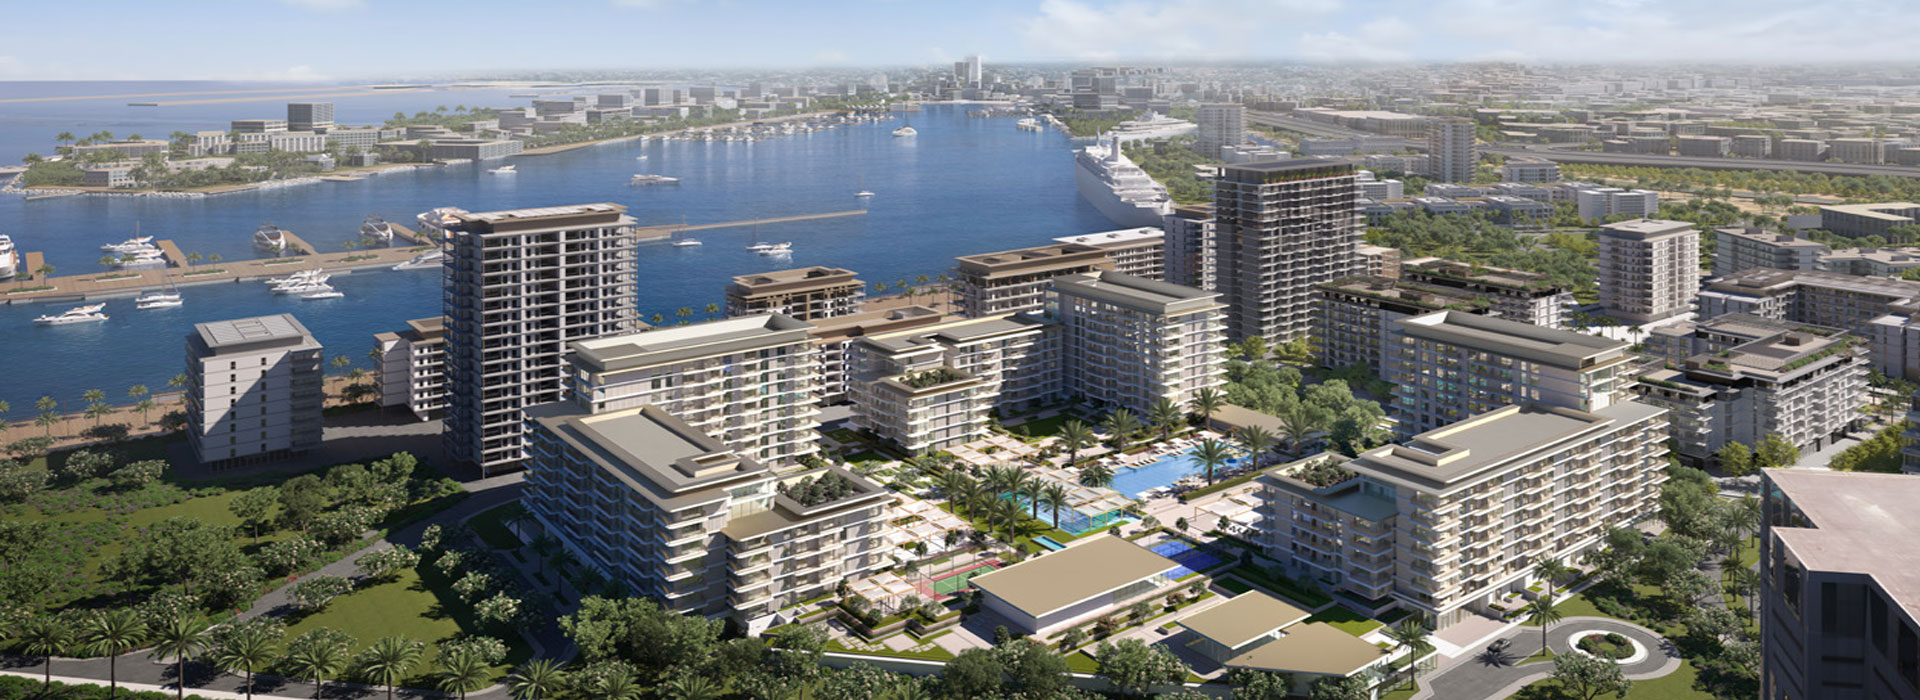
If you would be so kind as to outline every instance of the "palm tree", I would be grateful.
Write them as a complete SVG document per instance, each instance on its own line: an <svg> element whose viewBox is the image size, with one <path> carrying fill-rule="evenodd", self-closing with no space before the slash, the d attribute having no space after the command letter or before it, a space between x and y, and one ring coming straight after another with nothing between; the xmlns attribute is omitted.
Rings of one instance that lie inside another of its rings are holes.
<svg viewBox="0 0 1920 700"><path fill-rule="evenodd" d="M1212 485L1214 481L1215 469L1229 460L1231 456L1230 446L1224 441L1209 438L1199 443L1195 448L1192 454L1193 458L1204 466L1208 485Z"/></svg>
<svg viewBox="0 0 1920 700"><path fill-rule="evenodd" d="M148 422L148 415L149 411L157 407L157 403L150 398L142 398L132 407L141 413L143 422Z"/></svg>
<svg viewBox="0 0 1920 700"><path fill-rule="evenodd" d="M1080 469L1078 481L1081 485L1095 487L1104 487L1109 486L1113 483L1114 473L1111 467L1103 464L1093 464Z"/></svg>
<svg viewBox="0 0 1920 700"><path fill-rule="evenodd" d="M440 690L459 693L461 698L465 700L467 692L484 687L488 679L489 669L484 659L476 653L469 650L455 653L443 660L442 672L436 683Z"/></svg>
<svg viewBox="0 0 1920 700"><path fill-rule="evenodd" d="M417 641L401 637L382 637L366 650L360 665L361 674L380 685L387 686L387 700L392 700L395 684L408 675L421 658L424 645Z"/></svg>
<svg viewBox="0 0 1920 700"><path fill-rule="evenodd" d="M1280 412L1277 417L1280 422L1280 432L1286 436L1290 444L1289 449L1290 453L1297 454L1303 441L1321 429L1324 420L1319 412L1299 405L1295 405Z"/></svg>
<svg viewBox="0 0 1920 700"><path fill-rule="evenodd" d="M91 404L103 402L105 396L104 392L98 389L90 389L83 392L83 402Z"/></svg>
<svg viewBox="0 0 1920 700"><path fill-rule="evenodd" d="M675 317L682 319L683 324L685 319L693 315L694 312L691 308L683 306L675 311Z"/></svg>
<svg viewBox="0 0 1920 700"><path fill-rule="evenodd" d="M703 675L691 674L679 674L661 686L663 696L672 700L715 700L723 695L721 686Z"/></svg>
<svg viewBox="0 0 1920 700"><path fill-rule="evenodd" d="M532 660L523 665L508 676L506 682L510 695L518 700L539 700L543 697L556 693L565 686L567 673L564 669L565 665L546 658Z"/></svg>
<svg viewBox="0 0 1920 700"><path fill-rule="evenodd" d="M168 379L168 387L177 389L182 388L190 381L186 374L177 374Z"/></svg>
<svg viewBox="0 0 1920 700"><path fill-rule="evenodd" d="M1533 575L1546 583L1545 597L1552 598L1555 592L1554 587L1559 579L1569 574L1571 570L1562 560L1556 557L1545 557L1535 562L1532 568Z"/></svg>
<svg viewBox="0 0 1920 700"><path fill-rule="evenodd" d="M1078 451L1094 444L1095 440L1095 435L1092 429L1081 421L1071 419L1063 422L1058 431L1058 439L1069 451L1069 465L1077 461Z"/></svg>
<svg viewBox="0 0 1920 700"><path fill-rule="evenodd" d="M1255 469L1260 467L1266 454L1277 441L1272 432L1263 427L1255 425L1242 428L1235 435L1236 441L1247 451Z"/></svg>
<svg viewBox="0 0 1920 700"><path fill-rule="evenodd" d="M1131 434L1139 429L1140 423L1133 413L1124 409L1116 409L1108 415L1105 421L1105 426L1115 443L1116 450L1124 446Z"/></svg>
<svg viewBox="0 0 1920 700"><path fill-rule="evenodd" d="M706 313L709 319L711 319L719 315L722 311L721 307L716 303L709 302L704 308L704 313Z"/></svg>
<svg viewBox="0 0 1920 700"><path fill-rule="evenodd" d="M178 682L177 697L183 699L186 682L185 663L191 658L206 650L210 642L209 628L205 621L196 615L181 614L176 616L158 629L154 630L152 655L159 657L174 657Z"/></svg>
<svg viewBox="0 0 1920 700"><path fill-rule="evenodd" d="M1062 484L1052 483L1044 487L1041 494L1041 499L1052 511L1052 519L1054 528L1059 529L1061 512L1071 504L1067 490Z"/></svg>
<svg viewBox="0 0 1920 700"><path fill-rule="evenodd" d="M1547 644L1551 624L1559 621L1565 616L1555 607L1550 593L1533 600L1527 607L1528 619L1531 624L1539 625L1542 629L1542 653L1546 653L1548 649Z"/></svg>
<svg viewBox="0 0 1920 700"><path fill-rule="evenodd" d="M60 145L65 146L74 142L76 139L73 133L68 131L61 131L56 135L55 139Z"/></svg>
<svg viewBox="0 0 1920 700"><path fill-rule="evenodd" d="M1399 625L1388 629L1387 635L1397 647L1411 650L1408 659L1411 680L1417 684L1417 675L1418 671L1417 660L1433 648L1429 640L1430 631L1418 615L1402 621Z"/></svg>
<svg viewBox="0 0 1920 700"><path fill-rule="evenodd" d="M609 672L601 678L597 688L599 697L608 700L634 700L640 696L644 690L632 673L624 668L619 668Z"/></svg>
<svg viewBox="0 0 1920 700"><path fill-rule="evenodd" d="M1208 423L1215 412L1225 405L1225 397L1223 393L1216 389L1210 387L1197 390L1189 402L1189 408L1192 412L1201 417L1203 425Z"/></svg>
<svg viewBox="0 0 1920 700"><path fill-rule="evenodd" d="M957 499L973 482L967 475L957 469L951 469L941 473L935 480L940 490L946 497L950 503Z"/></svg>
<svg viewBox="0 0 1920 700"><path fill-rule="evenodd" d="M252 699L254 675L272 664L278 657L280 637L265 627L242 627L235 630L231 636L215 648L211 658L217 667L226 672L244 672L246 676L245 691L247 698Z"/></svg>
<svg viewBox="0 0 1920 700"><path fill-rule="evenodd" d="M51 436L51 427L59 422L59 417L57 413L53 411L44 411L35 418L35 425L45 428L45 434L49 439Z"/></svg>
<svg viewBox="0 0 1920 700"><path fill-rule="evenodd" d="M1001 521L1006 531L1006 540L1011 543L1015 541L1017 537L1016 529L1020 518L1026 512L1017 502L1006 499L996 499L989 509L991 513L997 520Z"/></svg>
<svg viewBox="0 0 1920 700"><path fill-rule="evenodd" d="M110 406L104 403L95 402L88 405L84 413L86 417L93 419L98 427L102 418L112 414L112 410Z"/></svg>
<svg viewBox="0 0 1920 700"><path fill-rule="evenodd" d="M42 686L50 687L51 665L53 657L67 651L74 641L72 631L68 626L48 617L36 617L29 620L18 635L18 639L22 646L22 650L29 654L43 657L45 664L45 679Z"/></svg>
<svg viewBox="0 0 1920 700"><path fill-rule="evenodd" d="M1028 475L1021 478L1018 490L1019 495L1027 499L1030 504L1032 517L1038 520L1038 509L1043 498L1047 482L1036 476Z"/></svg>
<svg viewBox="0 0 1920 700"><path fill-rule="evenodd" d="M1169 439L1173 430L1186 420L1186 415L1176 403L1170 399L1161 397L1152 404L1148 413L1150 422L1161 431L1163 441Z"/></svg>
<svg viewBox="0 0 1920 700"><path fill-rule="evenodd" d="M110 689L109 698L113 697L117 690L117 656L138 646L146 636L146 627L130 609L116 609L97 612L84 623L80 632L80 640L87 652L107 656L109 663Z"/></svg>

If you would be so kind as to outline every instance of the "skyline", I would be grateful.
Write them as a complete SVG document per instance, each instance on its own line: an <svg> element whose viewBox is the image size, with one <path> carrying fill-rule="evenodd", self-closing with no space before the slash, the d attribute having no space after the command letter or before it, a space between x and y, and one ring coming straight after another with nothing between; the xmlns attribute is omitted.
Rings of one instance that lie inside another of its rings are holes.
<svg viewBox="0 0 1920 700"><path fill-rule="evenodd" d="M0 80L343 80L437 76L473 77L510 71L628 70L751 67L872 68L939 65L979 53L990 64L1110 61L1373 63L1510 61L1537 63L1744 62L1774 63L1884 62L1920 59L1920 48L1899 40L1920 28L1920 10L1891 0L1844 0L1811 5L1780 0L1655 3L1645 0L1516 4L1477 0L1359 2L1355 0L992 0L962 6L897 2L786 5L741 1L705 4L674 0L575 0L531 6L517 3L368 0L279 0L255 4L222 2L220 41L176 43L165 52L121 50L70 52L63 32L26 32L0 53ZM110 0L92 4L91 31L128 36L147 34L192 36L207 31L207 15ZM451 51L431 30L437 25L478 35L510 26L514 40L472 43L476 50ZM14 8L20 26L51 26L73 21L66 9L42 5ZM582 32L579 28L611 26L615 31Z"/></svg>

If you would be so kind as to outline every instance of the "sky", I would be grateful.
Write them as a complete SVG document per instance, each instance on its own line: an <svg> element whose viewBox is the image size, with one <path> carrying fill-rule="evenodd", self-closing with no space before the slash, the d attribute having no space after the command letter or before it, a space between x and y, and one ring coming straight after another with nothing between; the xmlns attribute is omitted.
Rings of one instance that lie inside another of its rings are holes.
<svg viewBox="0 0 1920 700"><path fill-rule="evenodd" d="M1914 61L1920 56L1920 1L1895 0L541 0L84 0L80 3L20 2L8 7L9 39L0 45L0 80L162 79L327 80L472 76L498 71L597 69L931 66L979 53L989 62L1421 61L1626 62L1844 62Z"/></svg>

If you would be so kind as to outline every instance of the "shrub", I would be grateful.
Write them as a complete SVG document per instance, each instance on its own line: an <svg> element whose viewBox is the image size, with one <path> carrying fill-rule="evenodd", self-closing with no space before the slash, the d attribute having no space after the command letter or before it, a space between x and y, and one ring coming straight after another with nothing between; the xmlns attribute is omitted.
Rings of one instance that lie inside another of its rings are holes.
<svg viewBox="0 0 1920 700"><path fill-rule="evenodd" d="M112 468L113 458L110 454L98 453L83 449L74 451L64 460L53 460L59 464L50 464L50 471L55 482L63 485L76 483L99 476Z"/></svg>
<svg viewBox="0 0 1920 700"><path fill-rule="evenodd" d="M420 563L420 555L402 544L365 554L355 561L361 574L371 579L380 580L390 579L401 571L414 568Z"/></svg>
<svg viewBox="0 0 1920 700"><path fill-rule="evenodd" d="M291 595L298 607L304 610L315 611L321 610L336 597L350 593L353 587L352 583L346 579L335 576L314 576L302 580L293 587Z"/></svg>
<svg viewBox="0 0 1920 700"><path fill-rule="evenodd" d="M466 653L475 654L488 665L496 665L504 661L508 650L505 644L500 640L492 637L464 635L453 640L440 644L436 657L439 664L444 667L448 660Z"/></svg>
<svg viewBox="0 0 1920 700"><path fill-rule="evenodd" d="M130 490L143 487L159 479L169 466L165 460L143 460L123 466L109 474L110 483L117 489Z"/></svg>
<svg viewBox="0 0 1920 700"><path fill-rule="evenodd" d="M352 506L322 514L316 518L309 528L309 532L330 546L339 546L355 540L372 527L380 515L376 509L362 506Z"/></svg>
<svg viewBox="0 0 1920 700"><path fill-rule="evenodd" d="M0 466L0 502L16 502L21 501L44 489L47 481L45 472L28 470L23 467L15 465L10 467ZM14 464L7 461L6 465Z"/></svg>
<svg viewBox="0 0 1920 700"><path fill-rule="evenodd" d="M491 589L492 579L491 575L480 571L471 571L452 583L452 587L459 596L464 600L470 603L479 599Z"/></svg>
<svg viewBox="0 0 1920 700"><path fill-rule="evenodd" d="M319 556L323 549L322 545L311 536L296 534L286 539L267 544L254 555L255 562L270 576L278 577L287 575L303 568Z"/></svg>

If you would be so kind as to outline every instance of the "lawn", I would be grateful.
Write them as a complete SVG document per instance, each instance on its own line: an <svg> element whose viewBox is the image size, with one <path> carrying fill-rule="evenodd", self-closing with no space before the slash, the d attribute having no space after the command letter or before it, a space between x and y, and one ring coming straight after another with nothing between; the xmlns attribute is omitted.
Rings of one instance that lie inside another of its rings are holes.
<svg viewBox="0 0 1920 700"><path fill-rule="evenodd" d="M1364 635L1383 626L1383 624L1342 606L1335 606L1319 612L1307 618L1306 622L1325 622L1356 637Z"/></svg>
<svg viewBox="0 0 1920 700"><path fill-rule="evenodd" d="M1033 420L1018 424L1026 432L1027 436L1035 438L1053 436L1057 434L1060 428L1068 420L1080 420L1085 423L1086 419L1070 414L1063 413L1051 417ZM1010 429L1015 426L1006 426Z"/></svg>
<svg viewBox="0 0 1920 700"><path fill-rule="evenodd" d="M1697 671L1689 660L1682 659L1680 665L1674 672L1659 678L1633 682L1631 690L1622 700L1710 700L1713 695L1693 688ZM1517 700L1545 700L1562 697L1558 692L1557 682L1549 679L1532 683L1511 697Z"/></svg>
<svg viewBox="0 0 1920 700"><path fill-rule="evenodd" d="M465 630L502 639L508 645L508 656L504 664L494 668L495 679L531 656L530 648L516 633L480 630L457 598L447 587L449 582L428 564L419 569L405 571L391 581L358 589L333 601L326 609L316 614L291 617L287 638L291 639L311 629L325 628L353 636L357 640L355 651L383 637L398 636L428 643L421 663L404 686L432 687L432 673L438 671L433 662L438 643L452 639Z"/></svg>
<svg viewBox="0 0 1920 700"><path fill-rule="evenodd" d="M1066 657L1066 661L1070 671L1078 673L1096 674L1100 668L1097 661L1084 651L1078 651Z"/></svg>

